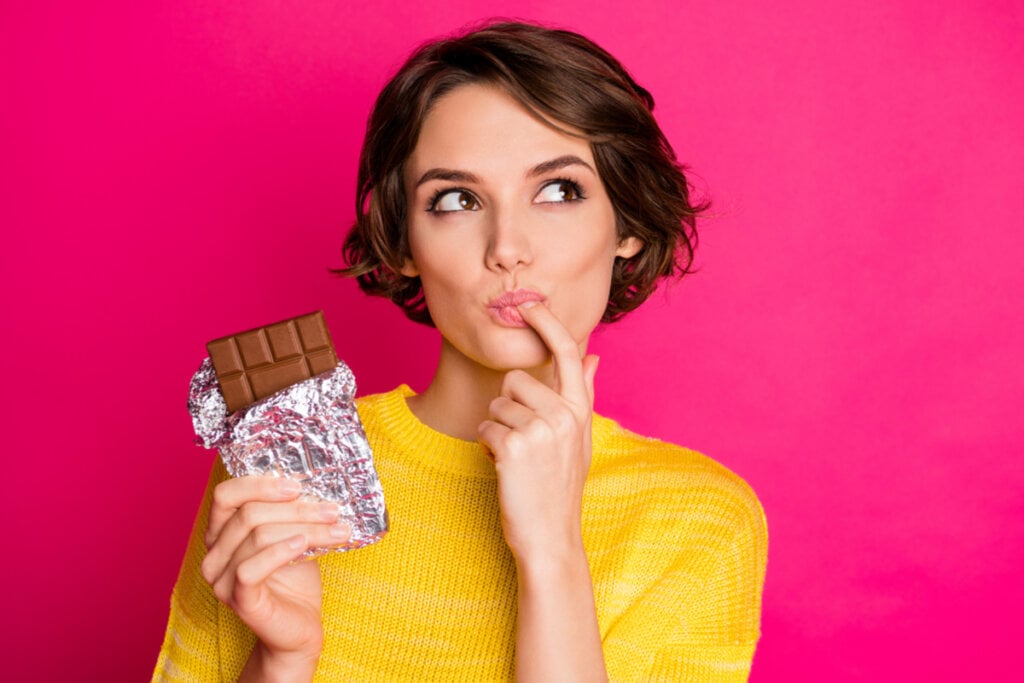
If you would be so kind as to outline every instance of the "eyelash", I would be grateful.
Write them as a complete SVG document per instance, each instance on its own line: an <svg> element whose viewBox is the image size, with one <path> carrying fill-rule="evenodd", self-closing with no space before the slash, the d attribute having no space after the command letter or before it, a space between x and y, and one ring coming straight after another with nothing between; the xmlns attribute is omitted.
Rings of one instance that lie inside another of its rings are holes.
<svg viewBox="0 0 1024 683"><path fill-rule="evenodd" d="M584 193L580 183L572 179L565 177L558 177L547 182L540 188L543 189L549 185L558 184L570 185L576 196L575 199L566 200L564 203L570 203L580 201L587 199L587 195Z"/></svg>
<svg viewBox="0 0 1024 683"><path fill-rule="evenodd" d="M455 187L443 187L435 191L430 198L427 204L427 212L432 213L446 213L448 212L436 211L436 205L441 197L451 192L469 192L463 188Z"/></svg>
<svg viewBox="0 0 1024 683"><path fill-rule="evenodd" d="M442 196L452 192L463 192L475 196L472 192L464 188L458 187L443 187L438 189L432 194L427 203L427 212L440 214L447 213L456 213L458 212L438 211L436 208L438 202ZM566 200L564 203L571 203L581 201L587 199L580 184L576 181L566 177L558 177L545 182L540 189L555 184L565 184L570 186L576 195L575 199ZM558 202L547 202L550 203L560 203Z"/></svg>

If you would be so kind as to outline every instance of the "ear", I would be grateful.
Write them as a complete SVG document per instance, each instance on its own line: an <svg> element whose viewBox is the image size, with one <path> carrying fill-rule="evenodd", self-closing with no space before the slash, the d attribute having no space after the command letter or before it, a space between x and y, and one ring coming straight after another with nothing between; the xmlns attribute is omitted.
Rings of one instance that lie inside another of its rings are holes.
<svg viewBox="0 0 1024 683"><path fill-rule="evenodd" d="M409 257L404 260L403 264L399 270L399 273L407 277L413 278L419 276L419 271L412 259Z"/></svg>
<svg viewBox="0 0 1024 683"><path fill-rule="evenodd" d="M636 255L644 247L644 242L636 236L630 236L620 241L614 255L627 259Z"/></svg>

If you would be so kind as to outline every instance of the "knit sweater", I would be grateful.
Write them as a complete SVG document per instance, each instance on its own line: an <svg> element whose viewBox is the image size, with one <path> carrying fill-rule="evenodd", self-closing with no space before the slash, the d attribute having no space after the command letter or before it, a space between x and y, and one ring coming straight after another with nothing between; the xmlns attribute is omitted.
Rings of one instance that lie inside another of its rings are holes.
<svg viewBox="0 0 1024 683"><path fill-rule="evenodd" d="M410 412L405 399L414 393L404 385L390 392L359 399L358 409L373 451L390 518L391 531L377 544L319 558L324 591L322 619L326 638L315 681L491 681L513 679L517 588L513 558L502 536L495 469L479 444L450 437L426 427ZM583 495L582 534L593 583L599 629L611 681L747 681L759 629L761 597L768 541L762 508L752 490L731 471L698 453L628 432L610 419L593 416L593 458ZM170 618L153 681L235 681L250 653L256 638L229 608L219 603L198 571L205 551L203 540L213 487L227 476L219 461L214 467L171 601Z"/></svg>

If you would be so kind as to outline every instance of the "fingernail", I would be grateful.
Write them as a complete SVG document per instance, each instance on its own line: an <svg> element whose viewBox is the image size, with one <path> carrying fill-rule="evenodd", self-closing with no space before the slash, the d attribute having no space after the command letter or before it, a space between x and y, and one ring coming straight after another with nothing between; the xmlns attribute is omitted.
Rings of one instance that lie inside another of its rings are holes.
<svg viewBox="0 0 1024 683"><path fill-rule="evenodd" d="M287 539L287 545L292 549L297 550L301 548L305 545L305 537L301 535L297 535Z"/></svg>
<svg viewBox="0 0 1024 683"><path fill-rule="evenodd" d="M339 522L336 524L331 526L329 533L333 538L348 539L351 535L351 528L346 522Z"/></svg>
<svg viewBox="0 0 1024 683"><path fill-rule="evenodd" d="M521 309L525 309L532 308L540 302L535 301L525 301L517 306Z"/></svg>
<svg viewBox="0 0 1024 683"><path fill-rule="evenodd" d="M301 486L297 481L285 478L278 482L278 489L282 495L293 495L299 493L301 490Z"/></svg>
<svg viewBox="0 0 1024 683"><path fill-rule="evenodd" d="M329 503L322 503L317 506L317 513L320 518L328 521L337 519L340 512L339 506L337 504Z"/></svg>

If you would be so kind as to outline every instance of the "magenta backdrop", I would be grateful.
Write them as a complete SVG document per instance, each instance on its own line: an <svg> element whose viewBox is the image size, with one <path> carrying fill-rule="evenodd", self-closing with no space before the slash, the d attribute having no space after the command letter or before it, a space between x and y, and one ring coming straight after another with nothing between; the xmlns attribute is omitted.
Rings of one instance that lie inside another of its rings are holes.
<svg viewBox="0 0 1024 683"><path fill-rule="evenodd" d="M373 95L414 44L495 12L563 24L586 33L615 53L656 96L658 116L677 150L715 201L714 219L704 222L699 273L594 340L603 358L597 406L633 429L701 449L743 475L759 491L772 533L762 630L752 681L1005 680L1015 673L1024 595L1019 567L1024 559L1022 245L1024 121L1023 17L1020 2L925 2L783 3L634 0L628 3L514 2L233 3L178 0L158 3L5 2L0 10L3 183L0 187L3 407L6 459L3 667L7 680L141 681L148 676L162 637L168 597L212 455L193 446L184 400L187 381L212 337L317 308L325 309L339 349L368 393L428 380L437 339L389 306L326 274L352 214L354 175L362 127Z"/></svg>

